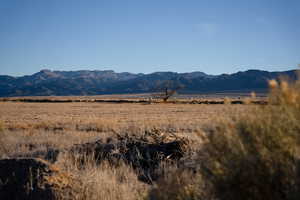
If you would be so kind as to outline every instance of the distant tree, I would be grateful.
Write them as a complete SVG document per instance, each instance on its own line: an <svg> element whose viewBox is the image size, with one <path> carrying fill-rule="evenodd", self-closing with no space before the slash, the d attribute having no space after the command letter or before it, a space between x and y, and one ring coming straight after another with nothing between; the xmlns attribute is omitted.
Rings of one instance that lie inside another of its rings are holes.
<svg viewBox="0 0 300 200"><path fill-rule="evenodd" d="M156 85L155 91L158 91L158 93L155 93L154 96L156 98L162 99L165 102L167 102L169 98L175 95L179 90L183 88L183 85L178 83L173 80L167 80L162 82L160 81L157 82Z"/></svg>

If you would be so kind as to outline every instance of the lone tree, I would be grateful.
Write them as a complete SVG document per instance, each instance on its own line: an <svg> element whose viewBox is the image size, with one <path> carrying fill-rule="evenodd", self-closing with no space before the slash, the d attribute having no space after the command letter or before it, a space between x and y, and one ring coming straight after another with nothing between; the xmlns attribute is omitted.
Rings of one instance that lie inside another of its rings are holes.
<svg viewBox="0 0 300 200"><path fill-rule="evenodd" d="M170 97L171 97L178 93L177 92L178 90L183 89L184 86L183 85L179 83L174 81L175 80L168 80L161 82L162 81L158 81L156 84L156 86L155 90L158 91L160 91L153 96L155 97L163 100L163 102L167 102Z"/></svg>

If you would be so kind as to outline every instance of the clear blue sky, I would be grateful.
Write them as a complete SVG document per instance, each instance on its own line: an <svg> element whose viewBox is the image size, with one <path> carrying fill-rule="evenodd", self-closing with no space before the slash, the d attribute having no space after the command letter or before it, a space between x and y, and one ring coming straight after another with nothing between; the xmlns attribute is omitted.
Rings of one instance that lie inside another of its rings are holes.
<svg viewBox="0 0 300 200"><path fill-rule="evenodd" d="M202 71L211 74L230 73L250 69L259 69L275 71L294 69L300 62L300 0L0 0L0 74L18 75L31 74L45 68L56 70L101 70L110 69L120 72L125 71L147 73L157 71L175 71L179 72Z"/></svg>

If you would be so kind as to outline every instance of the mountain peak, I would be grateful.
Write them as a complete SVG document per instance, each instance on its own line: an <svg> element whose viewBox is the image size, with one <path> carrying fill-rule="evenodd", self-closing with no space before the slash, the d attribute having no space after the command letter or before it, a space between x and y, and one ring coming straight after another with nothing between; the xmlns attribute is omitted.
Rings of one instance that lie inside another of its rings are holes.
<svg viewBox="0 0 300 200"><path fill-rule="evenodd" d="M48 69L44 69L40 70L40 73L51 73L52 71Z"/></svg>

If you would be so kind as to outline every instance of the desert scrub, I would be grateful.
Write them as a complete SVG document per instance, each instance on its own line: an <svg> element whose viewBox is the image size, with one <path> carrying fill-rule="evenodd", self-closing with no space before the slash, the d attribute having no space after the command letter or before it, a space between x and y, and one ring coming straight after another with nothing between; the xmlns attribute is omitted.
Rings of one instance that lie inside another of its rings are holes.
<svg viewBox="0 0 300 200"><path fill-rule="evenodd" d="M300 81L291 84L285 81L270 81L270 86L269 105L259 106L253 106L251 110L238 117L234 117L226 122L221 122L201 136L204 143L199 149L192 176L189 171L183 173L176 171L157 183L156 187L149 193L149 199L161 200L168 199L186 200L201 199L210 200L214 199L225 200L262 200L266 199L281 200L289 200L300 199L300 166L299 158L300 136Z"/></svg>
<svg viewBox="0 0 300 200"><path fill-rule="evenodd" d="M230 123L223 123L218 126L205 137L206 142L199 154L199 162L201 166L201 172L205 179L210 181L214 187L214 193L218 199L277 199L300 199L300 193L299 186L300 181L299 160L300 134L300 81L290 84L285 81L278 82L273 79L270 83L271 92L269 98L270 105L266 106L255 107L252 111Z"/></svg>

